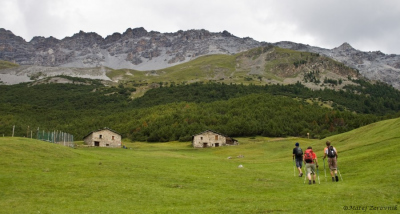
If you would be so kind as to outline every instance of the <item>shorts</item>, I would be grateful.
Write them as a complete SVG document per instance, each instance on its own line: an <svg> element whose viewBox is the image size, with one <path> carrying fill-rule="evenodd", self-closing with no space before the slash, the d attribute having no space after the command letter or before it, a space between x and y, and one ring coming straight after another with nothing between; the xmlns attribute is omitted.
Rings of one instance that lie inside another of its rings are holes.
<svg viewBox="0 0 400 214"><path fill-rule="evenodd" d="M337 168L337 162L336 157L332 158L328 158L328 163L330 171L331 170L336 170Z"/></svg>
<svg viewBox="0 0 400 214"><path fill-rule="evenodd" d="M302 163L303 163L302 159L297 160L299 159L295 159L296 165L296 167L301 168L302 168Z"/></svg>
<svg viewBox="0 0 400 214"><path fill-rule="evenodd" d="M307 175L310 174L317 174L315 173L316 171L316 166L313 162L313 164L309 163L306 163L306 171Z"/></svg>

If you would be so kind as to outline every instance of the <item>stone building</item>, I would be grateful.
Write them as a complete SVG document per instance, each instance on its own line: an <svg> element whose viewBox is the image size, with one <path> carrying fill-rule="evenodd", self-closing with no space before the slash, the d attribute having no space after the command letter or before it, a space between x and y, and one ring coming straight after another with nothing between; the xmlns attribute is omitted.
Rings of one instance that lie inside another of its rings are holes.
<svg viewBox="0 0 400 214"><path fill-rule="evenodd" d="M229 145L238 145L238 141L232 138L216 132L211 130L207 130L203 132L198 134L197 134L192 137L192 145L195 149L196 148L217 147Z"/></svg>
<svg viewBox="0 0 400 214"><path fill-rule="evenodd" d="M121 147L121 135L115 131L108 128L104 128L99 130L90 133L83 138L85 144L90 146L105 147Z"/></svg>

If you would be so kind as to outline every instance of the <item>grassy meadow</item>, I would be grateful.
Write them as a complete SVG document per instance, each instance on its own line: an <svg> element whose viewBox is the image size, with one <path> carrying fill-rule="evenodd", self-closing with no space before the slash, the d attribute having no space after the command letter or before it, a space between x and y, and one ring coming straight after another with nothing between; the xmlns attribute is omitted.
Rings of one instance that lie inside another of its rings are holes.
<svg viewBox="0 0 400 214"><path fill-rule="evenodd" d="M175 142L157 143L123 142L130 149L92 148L84 147L70 148L45 142L24 138L0 137L0 213L336 213L345 212L344 207L358 209L362 207L398 209L400 202L400 166L399 159L400 119L393 119L376 123L342 134L319 140L296 138L275 139L262 137L246 138L238 138L240 145L224 147L200 149L192 148L190 142L182 143ZM307 146L312 146L316 152L319 160L319 174L320 184L313 185L303 184L305 178L295 177L291 153L295 142L299 142L304 151ZM338 165L343 181L332 183L329 176L325 179L322 157L326 140L330 140L339 152ZM398 213L398 210L386 210L387 213ZM371 209L366 212L376 212Z"/></svg>

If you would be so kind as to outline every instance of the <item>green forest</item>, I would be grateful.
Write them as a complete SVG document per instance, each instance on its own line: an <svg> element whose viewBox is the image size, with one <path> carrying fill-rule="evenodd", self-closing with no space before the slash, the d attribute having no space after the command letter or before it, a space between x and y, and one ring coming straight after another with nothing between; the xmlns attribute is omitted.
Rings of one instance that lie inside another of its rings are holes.
<svg viewBox="0 0 400 214"><path fill-rule="evenodd" d="M299 83L291 85L268 85L260 86L252 85L213 83L198 83L166 86L149 90L141 97L132 99L131 94L136 89L122 85L107 87L95 80L65 77L72 79L75 84L45 84L35 85L27 83L15 85L0 85L0 135L11 136L13 127L15 124L15 136L36 136L36 130L58 130L72 134L79 140L90 132L105 127L110 128L120 133L123 137L136 141L160 142L173 141L190 141L193 135L208 129L234 137L255 136L259 135L273 137L300 136L305 138L309 132L311 138L321 138L348 131L381 120L400 116L400 92L392 87L383 83L374 84L361 80L356 80L357 86L346 86L343 90L337 91L328 89L312 91Z"/></svg>

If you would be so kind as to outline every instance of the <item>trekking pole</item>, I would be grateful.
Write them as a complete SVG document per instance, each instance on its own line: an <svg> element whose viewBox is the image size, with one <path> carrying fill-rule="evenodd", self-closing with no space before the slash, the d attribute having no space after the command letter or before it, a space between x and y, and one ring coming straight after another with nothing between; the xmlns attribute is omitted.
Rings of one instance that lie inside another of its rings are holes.
<svg viewBox="0 0 400 214"><path fill-rule="evenodd" d="M294 175L295 177L295 162L293 158L293 163Z"/></svg>
<svg viewBox="0 0 400 214"><path fill-rule="evenodd" d="M324 160L324 165L325 179L326 183L327 182L326 173L325 162L325 158Z"/></svg>
<svg viewBox="0 0 400 214"><path fill-rule="evenodd" d="M306 170L306 166L304 164L304 183L303 181L304 185L306 180L307 175Z"/></svg>
<svg viewBox="0 0 400 214"><path fill-rule="evenodd" d="M343 181L340 171L337 166L337 170L339 174L342 181Z"/></svg>
<svg viewBox="0 0 400 214"><path fill-rule="evenodd" d="M317 171L318 183L320 184L319 172L319 168L317 166Z"/></svg>

